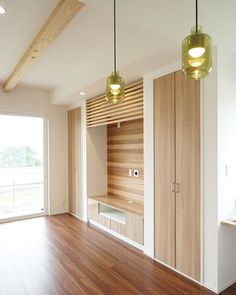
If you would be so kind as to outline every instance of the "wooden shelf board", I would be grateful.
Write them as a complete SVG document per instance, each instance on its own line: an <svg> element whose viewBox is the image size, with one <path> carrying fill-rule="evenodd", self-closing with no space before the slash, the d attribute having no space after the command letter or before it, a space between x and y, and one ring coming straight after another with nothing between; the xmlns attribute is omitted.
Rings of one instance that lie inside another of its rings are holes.
<svg viewBox="0 0 236 295"><path fill-rule="evenodd" d="M228 220L223 220L225 221L221 221L221 224L228 226L235 227L236 229L236 221Z"/></svg>
<svg viewBox="0 0 236 295"><path fill-rule="evenodd" d="M98 202L103 204L108 205L116 209L119 209L123 211L135 214L139 216L144 216L144 207L143 202L136 201L122 198L119 197L114 195L101 195L103 196L99 196L89 197L89 198L94 200Z"/></svg>

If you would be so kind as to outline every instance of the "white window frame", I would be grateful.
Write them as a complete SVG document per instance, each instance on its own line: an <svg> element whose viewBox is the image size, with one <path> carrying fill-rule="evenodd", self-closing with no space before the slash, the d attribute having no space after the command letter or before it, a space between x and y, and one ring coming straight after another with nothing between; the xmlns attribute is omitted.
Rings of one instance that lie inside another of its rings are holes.
<svg viewBox="0 0 236 295"><path fill-rule="evenodd" d="M19 220L36 217L44 216L49 215L50 209L49 204L50 204L49 183L49 167L48 163L49 153L49 149L48 142L49 144L48 135L48 130L49 126L48 119L48 115L40 114L27 113L9 112L2 111L1 110L0 115L17 116L33 118L35 117L42 118L43 120L43 162L44 184L44 212L37 213L24 215L13 217L5 218L0 220L0 223Z"/></svg>

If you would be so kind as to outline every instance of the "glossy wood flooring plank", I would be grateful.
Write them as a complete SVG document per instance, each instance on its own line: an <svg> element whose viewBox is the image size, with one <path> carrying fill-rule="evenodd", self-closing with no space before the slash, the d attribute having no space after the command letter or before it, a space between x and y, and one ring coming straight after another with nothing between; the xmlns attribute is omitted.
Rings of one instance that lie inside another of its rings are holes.
<svg viewBox="0 0 236 295"><path fill-rule="evenodd" d="M24 286L21 281L18 273L14 267L10 258L7 254L5 250L4 244L1 245L0 256L0 271L1 277L5 286L5 290L7 294L14 295L27 295L26 291L24 288Z"/></svg>
<svg viewBox="0 0 236 295"><path fill-rule="evenodd" d="M92 226L75 219L67 214L55 216L38 218L22 221L0 224L0 295L7 295L80 295L205 295L209 295L213 293L170 270L142 254L142 252ZM221 294L226 295L235 294L236 287L234 286Z"/></svg>

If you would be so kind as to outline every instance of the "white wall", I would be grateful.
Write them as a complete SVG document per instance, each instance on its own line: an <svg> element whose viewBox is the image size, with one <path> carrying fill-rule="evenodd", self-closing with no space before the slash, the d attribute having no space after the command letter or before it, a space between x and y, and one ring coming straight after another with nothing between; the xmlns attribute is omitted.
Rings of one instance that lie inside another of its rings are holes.
<svg viewBox="0 0 236 295"><path fill-rule="evenodd" d="M49 104L48 94L46 91L23 87L16 87L12 92L8 93L0 92L0 112L17 113L32 115L40 115L48 118L49 124L49 128L48 132L49 138L48 142L49 146L49 184L50 202L49 206L50 214L56 214L68 211L67 174L68 176L67 167L67 117L66 108L61 106L53 106Z"/></svg>
<svg viewBox="0 0 236 295"><path fill-rule="evenodd" d="M218 230L217 232L218 224L218 144L218 138L217 134L218 130L217 89L217 52L216 48L213 52L213 70L208 77L201 81L201 134L202 180L202 239L203 237L202 246L203 253L202 262L202 273L203 277L202 280L204 285L208 288L216 292L218 289Z"/></svg>
<svg viewBox="0 0 236 295"><path fill-rule="evenodd" d="M222 290L236 281L236 228L229 228L220 224L220 221L229 218L235 206L236 192L235 188L236 178L236 75L235 71L236 63L236 56L221 48L218 52L218 112L219 116L218 121L218 140L219 152L218 156L219 168L218 174L219 196L219 204L218 208L219 220L219 290Z"/></svg>
<svg viewBox="0 0 236 295"><path fill-rule="evenodd" d="M107 126L101 126L99 127L87 128L87 193L88 197L107 194Z"/></svg>

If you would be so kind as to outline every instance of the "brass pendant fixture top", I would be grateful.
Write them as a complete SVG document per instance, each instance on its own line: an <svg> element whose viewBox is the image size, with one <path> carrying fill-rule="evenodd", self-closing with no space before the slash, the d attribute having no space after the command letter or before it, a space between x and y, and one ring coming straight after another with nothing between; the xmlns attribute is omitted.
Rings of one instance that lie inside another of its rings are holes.
<svg viewBox="0 0 236 295"><path fill-rule="evenodd" d="M211 72L212 68L212 43L211 38L208 34L202 33L202 28L198 24L198 0L196 0L196 26L191 29L191 34L184 39L182 43L182 70L186 78L198 80L207 76Z"/></svg>
<svg viewBox="0 0 236 295"><path fill-rule="evenodd" d="M107 102L115 104L120 103L122 102L124 98L125 84L123 77L121 77L117 71L116 66L116 0L114 0L114 69L111 75L107 78L106 85L106 98Z"/></svg>

